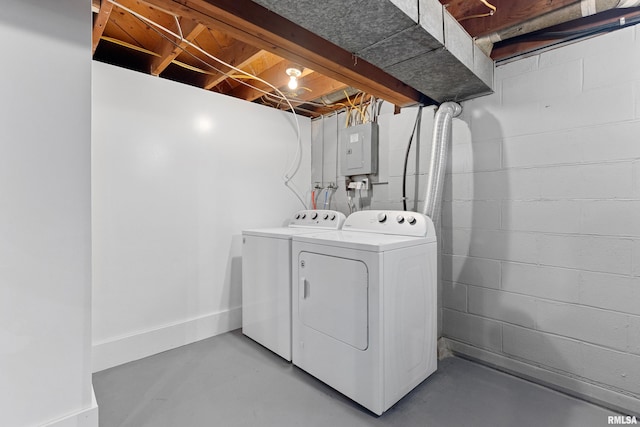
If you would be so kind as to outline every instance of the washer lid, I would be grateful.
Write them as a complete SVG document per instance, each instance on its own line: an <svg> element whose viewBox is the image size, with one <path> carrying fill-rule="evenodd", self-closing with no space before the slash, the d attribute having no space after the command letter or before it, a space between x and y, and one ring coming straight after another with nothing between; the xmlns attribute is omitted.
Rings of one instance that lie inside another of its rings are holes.
<svg viewBox="0 0 640 427"><path fill-rule="evenodd" d="M380 252L425 244L436 242L435 236L430 238L400 235L389 235L377 233L373 233L349 231L330 231L332 232L304 234L293 236L293 241L307 243L374 252Z"/></svg>
<svg viewBox="0 0 640 427"><path fill-rule="evenodd" d="M315 228L305 228L301 227L297 228L291 227L277 227L275 228L249 229L241 231L243 236L251 236L272 238L285 239L290 239L294 236L299 235L317 233L319 234L329 232L333 230L326 230Z"/></svg>

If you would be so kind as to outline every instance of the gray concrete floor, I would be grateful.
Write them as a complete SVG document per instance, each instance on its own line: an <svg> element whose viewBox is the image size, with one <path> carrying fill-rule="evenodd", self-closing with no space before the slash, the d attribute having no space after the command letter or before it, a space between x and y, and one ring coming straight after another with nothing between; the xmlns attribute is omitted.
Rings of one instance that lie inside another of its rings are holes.
<svg viewBox="0 0 640 427"><path fill-rule="evenodd" d="M536 426L567 426L586 427L607 425L607 416L614 412L460 358L453 357L440 361L438 371L402 399L382 416L378 417L244 336L238 330L94 374L93 381L100 412L100 427L157 427L316 426L419 426L423 427L462 426L486 427Z"/></svg>

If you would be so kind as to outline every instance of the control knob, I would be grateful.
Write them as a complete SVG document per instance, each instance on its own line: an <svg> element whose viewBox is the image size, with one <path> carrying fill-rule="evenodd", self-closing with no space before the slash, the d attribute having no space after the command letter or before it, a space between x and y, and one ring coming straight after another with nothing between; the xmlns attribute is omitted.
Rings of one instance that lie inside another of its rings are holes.
<svg viewBox="0 0 640 427"><path fill-rule="evenodd" d="M417 221L415 217L413 216L409 216L407 219L408 223L411 225L415 225Z"/></svg>
<svg viewBox="0 0 640 427"><path fill-rule="evenodd" d="M377 219L379 223L384 223L387 219L387 215L384 213L380 213L377 215Z"/></svg>
<svg viewBox="0 0 640 427"><path fill-rule="evenodd" d="M313 214L312 212L311 219L314 220L318 217L318 213L317 212L314 212Z"/></svg>
<svg viewBox="0 0 640 427"><path fill-rule="evenodd" d="M327 220L329 218L329 214L325 213L323 216L323 220Z"/></svg>
<svg viewBox="0 0 640 427"><path fill-rule="evenodd" d="M397 222L400 224L402 224L405 220L405 219L402 215L398 215L396 218Z"/></svg>

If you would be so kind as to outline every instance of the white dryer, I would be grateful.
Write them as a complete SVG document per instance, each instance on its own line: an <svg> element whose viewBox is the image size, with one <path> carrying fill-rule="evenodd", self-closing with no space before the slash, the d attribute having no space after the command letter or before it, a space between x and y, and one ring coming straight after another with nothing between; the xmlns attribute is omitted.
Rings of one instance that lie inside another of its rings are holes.
<svg viewBox="0 0 640 427"><path fill-rule="evenodd" d="M401 211L359 211L347 218L341 231L293 236L293 364L299 367L378 415L384 412L437 369L436 325L437 317L436 283L437 247L434 226L429 218L418 213Z"/></svg>
<svg viewBox="0 0 640 427"><path fill-rule="evenodd" d="M306 210L295 213L287 227L243 230L242 271L242 329L244 334L287 360L291 362L291 272L292 268L291 247L292 237L296 235L324 232L341 229L346 216L338 211L324 210Z"/></svg>

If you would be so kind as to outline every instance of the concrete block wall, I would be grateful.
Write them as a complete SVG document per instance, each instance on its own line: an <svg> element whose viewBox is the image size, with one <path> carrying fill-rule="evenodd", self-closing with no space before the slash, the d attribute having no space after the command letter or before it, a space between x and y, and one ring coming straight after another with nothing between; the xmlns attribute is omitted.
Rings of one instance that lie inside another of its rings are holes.
<svg viewBox="0 0 640 427"><path fill-rule="evenodd" d="M443 213L442 303L443 333L455 351L629 412L640 414L640 207L640 25L593 38L499 66L496 70L495 94L464 103L462 119L469 132L455 132L445 187Z"/></svg>

